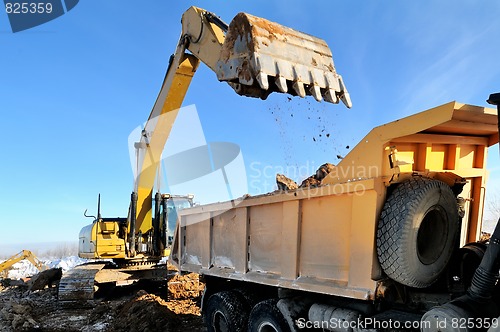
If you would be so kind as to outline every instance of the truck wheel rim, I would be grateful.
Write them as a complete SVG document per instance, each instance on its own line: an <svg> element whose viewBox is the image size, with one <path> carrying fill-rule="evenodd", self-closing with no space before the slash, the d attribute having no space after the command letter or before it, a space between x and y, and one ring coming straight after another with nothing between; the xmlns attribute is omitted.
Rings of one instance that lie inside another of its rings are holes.
<svg viewBox="0 0 500 332"><path fill-rule="evenodd" d="M212 326L214 329L214 331L221 332L228 332L230 331L228 325L228 323L224 314L220 311L217 311L214 313Z"/></svg>
<svg viewBox="0 0 500 332"><path fill-rule="evenodd" d="M438 260L446 246L447 230L447 222L446 213L438 206L432 206L426 213L419 228L417 236L417 252L419 260L426 265L430 265Z"/></svg>
<svg viewBox="0 0 500 332"><path fill-rule="evenodd" d="M268 322L262 322L258 327L258 332L279 332L277 328Z"/></svg>

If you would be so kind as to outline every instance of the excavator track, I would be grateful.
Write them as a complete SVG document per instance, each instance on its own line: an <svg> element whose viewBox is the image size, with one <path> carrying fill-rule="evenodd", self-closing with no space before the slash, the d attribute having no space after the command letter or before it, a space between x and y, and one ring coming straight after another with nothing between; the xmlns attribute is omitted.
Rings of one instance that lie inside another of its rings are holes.
<svg viewBox="0 0 500 332"><path fill-rule="evenodd" d="M74 303L83 304L88 303L93 300L96 287L95 282L97 273L103 269L106 265L105 263L100 263L98 264L86 264L77 266L63 275L60 281L59 285L58 298L61 303L68 304Z"/></svg>
<svg viewBox="0 0 500 332"><path fill-rule="evenodd" d="M92 305L94 302L94 296L98 286L111 283L118 285L127 285L139 280L168 280L168 277L174 275L176 271L169 271L165 265L157 265L150 261L146 262L132 262L126 266L122 265L118 266L109 262L102 262L85 264L78 266L64 274L60 281L58 299L61 304L67 306L81 306Z"/></svg>

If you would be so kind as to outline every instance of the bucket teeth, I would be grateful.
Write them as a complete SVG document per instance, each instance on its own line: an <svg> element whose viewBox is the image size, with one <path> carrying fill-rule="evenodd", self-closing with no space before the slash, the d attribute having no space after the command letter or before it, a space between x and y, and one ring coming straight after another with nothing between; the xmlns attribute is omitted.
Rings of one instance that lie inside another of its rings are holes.
<svg viewBox="0 0 500 332"><path fill-rule="evenodd" d="M352 106L352 101L351 101L349 93L346 91L345 90L343 94L340 98L342 101L346 106L346 107L351 108Z"/></svg>
<svg viewBox="0 0 500 332"><path fill-rule="evenodd" d="M278 88L281 91L279 92L285 93L288 91L287 80L282 76L277 76L275 80L275 83Z"/></svg>
<svg viewBox="0 0 500 332"><path fill-rule="evenodd" d="M352 104L349 93L348 93L347 89L346 89L341 75L337 75L339 76L339 81L340 89L342 94L341 94L340 98L345 105L346 107L351 108L352 106Z"/></svg>
<svg viewBox="0 0 500 332"><path fill-rule="evenodd" d="M336 90L331 89L327 89L324 95L325 102L326 101L331 103L335 103L335 104L339 103L339 99L335 91Z"/></svg>
<svg viewBox="0 0 500 332"><path fill-rule="evenodd" d="M269 84L267 74L263 73L264 72L259 72L256 77L257 80L260 86L263 90L268 90L269 88Z"/></svg>
<svg viewBox="0 0 500 332"><path fill-rule="evenodd" d="M309 90L310 94L314 97L316 101L320 102L323 98L322 99L321 91L320 87L317 85L312 85Z"/></svg>
<svg viewBox="0 0 500 332"><path fill-rule="evenodd" d="M299 96L303 98L306 96L305 88L303 83L298 81L295 81L293 84L293 88L297 94Z"/></svg>
<svg viewBox="0 0 500 332"><path fill-rule="evenodd" d="M335 69L330 49L324 40L303 33L270 21L244 13L239 13L232 21L228 28L217 62L214 66L219 80L227 82L233 86L238 94L265 99L270 94L275 92L286 93L296 96L304 97L311 95L318 101L324 100L328 102L338 103L340 97L349 108L350 100L344 85ZM236 87L235 83L241 84Z"/></svg>

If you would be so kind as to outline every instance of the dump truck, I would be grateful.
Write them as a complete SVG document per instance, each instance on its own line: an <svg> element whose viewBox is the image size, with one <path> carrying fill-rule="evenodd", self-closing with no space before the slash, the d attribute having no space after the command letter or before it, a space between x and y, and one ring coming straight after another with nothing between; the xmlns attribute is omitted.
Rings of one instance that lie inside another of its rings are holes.
<svg viewBox="0 0 500 332"><path fill-rule="evenodd" d="M351 100L341 75L336 72L330 49L323 40L246 13L237 14L229 25L212 13L197 7L191 7L182 16L182 31L176 50L172 56L159 94L143 130L139 141L135 143L136 155L134 187L131 195L127 217L101 218L99 202L97 215L92 223L81 230L79 237L79 256L84 258L113 260L102 262L95 262L77 267L63 276L59 286L59 299L70 302L93 300L95 287L99 284L165 277L166 269L156 265L166 253L169 235L165 235L169 203L174 197L160 193L157 182L162 152L191 81L200 63L204 63L215 73L218 80L226 83L239 95L264 99L271 93L285 93L299 97L313 96L316 100L334 103L343 102L347 107L351 107Z"/></svg>
<svg viewBox="0 0 500 332"><path fill-rule="evenodd" d="M241 200L197 206L180 212L170 260L182 271L200 273L206 285L201 307L208 331L297 331L308 328L332 331L392 331L396 330L451 331L471 331L498 327L500 311L498 287L500 230L498 225L489 243L480 240L487 174L486 163L488 148L498 142L498 109L451 102L372 129L331 171L317 187L301 188L245 198ZM492 94L488 102L499 105L500 94Z"/></svg>

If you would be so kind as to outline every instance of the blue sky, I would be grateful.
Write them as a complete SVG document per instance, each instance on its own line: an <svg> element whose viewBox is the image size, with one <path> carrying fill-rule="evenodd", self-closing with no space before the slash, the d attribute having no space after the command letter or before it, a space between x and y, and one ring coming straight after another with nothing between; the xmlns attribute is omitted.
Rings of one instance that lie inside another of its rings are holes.
<svg viewBox="0 0 500 332"><path fill-rule="evenodd" d="M325 39L332 50L336 69L344 78L354 105L350 111L343 106L315 102L313 98L288 100L285 95L272 95L265 101L239 97L225 84L217 81L214 73L202 65L195 77L183 105L195 105L206 140L230 142L240 145L248 175L254 180L248 187L253 194L273 189L274 171L301 169L311 173L324 162L337 162L336 154L343 155L373 127L453 100L483 106L490 93L500 92L500 19L500 2L495 0L473 1L271 1L203 1L181 2L161 1L83 0L70 12L48 23L22 32L12 33L5 13L0 12L0 127L3 138L1 164L0 220L3 243L62 241L77 240L79 229L92 220L82 217L85 209L95 213L97 194L101 192L103 216L126 216L133 179L129 158L128 135L146 120L160 88L171 55L179 39L181 14L191 5L197 5L215 13L228 23L241 10ZM498 151L492 148L490 164L493 179L497 178ZM270 176L256 177L265 170Z"/></svg>

